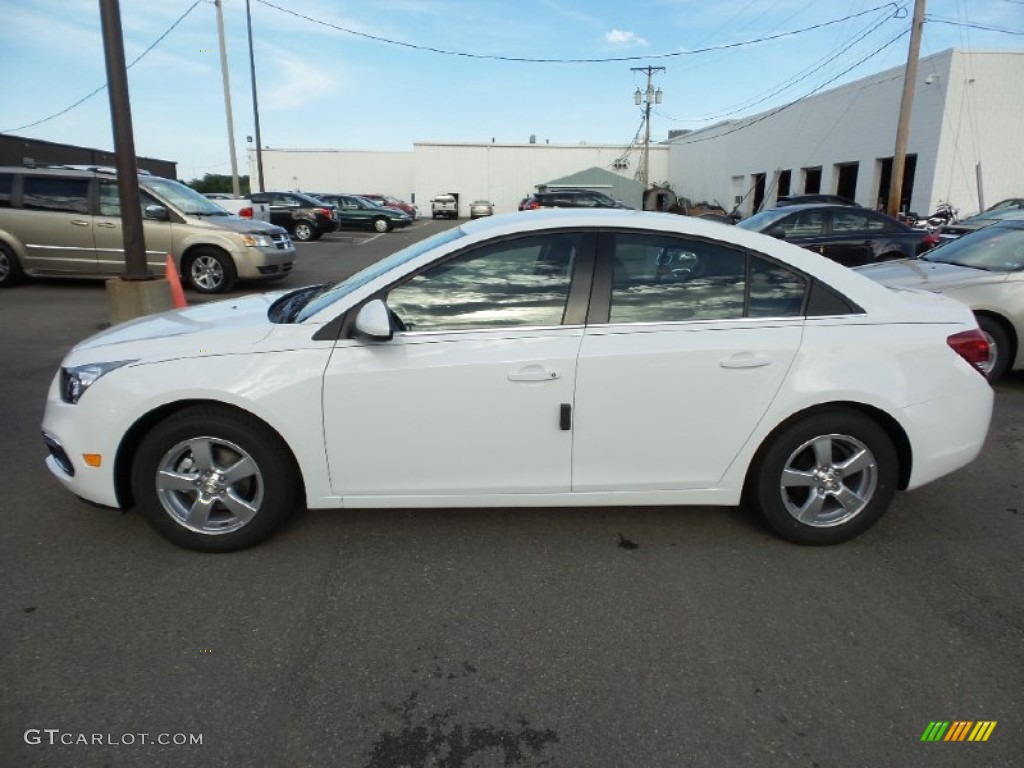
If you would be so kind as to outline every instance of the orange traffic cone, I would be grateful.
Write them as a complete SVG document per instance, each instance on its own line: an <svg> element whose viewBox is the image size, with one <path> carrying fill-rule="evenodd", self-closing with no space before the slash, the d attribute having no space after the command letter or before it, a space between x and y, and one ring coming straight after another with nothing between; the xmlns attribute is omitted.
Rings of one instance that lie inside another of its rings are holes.
<svg viewBox="0 0 1024 768"><path fill-rule="evenodd" d="M188 306L183 290L181 281L172 255L168 252L166 263L166 277L169 283L172 301L173 308L184 308Z"/></svg>

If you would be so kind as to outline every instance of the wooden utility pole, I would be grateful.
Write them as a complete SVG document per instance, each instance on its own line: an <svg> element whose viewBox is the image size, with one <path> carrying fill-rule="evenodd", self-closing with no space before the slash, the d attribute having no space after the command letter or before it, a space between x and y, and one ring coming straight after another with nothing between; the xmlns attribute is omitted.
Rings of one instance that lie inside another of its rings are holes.
<svg viewBox="0 0 1024 768"><path fill-rule="evenodd" d="M902 198L907 143L917 74L920 45L925 9L925 0L915 0L914 13L902 94L896 140L892 164L889 195L887 203L887 213L895 217L899 211Z"/></svg>
<svg viewBox="0 0 1024 768"><path fill-rule="evenodd" d="M649 183L649 171L650 123L651 103L661 103L662 94L660 89L655 90L652 83L652 77L655 72L664 72L666 67L658 67L648 66L631 68L632 71L645 72L647 76L647 84L646 89L642 94L638 89L635 95L635 104L644 104L645 117L644 121L645 131L641 182L646 190Z"/></svg>

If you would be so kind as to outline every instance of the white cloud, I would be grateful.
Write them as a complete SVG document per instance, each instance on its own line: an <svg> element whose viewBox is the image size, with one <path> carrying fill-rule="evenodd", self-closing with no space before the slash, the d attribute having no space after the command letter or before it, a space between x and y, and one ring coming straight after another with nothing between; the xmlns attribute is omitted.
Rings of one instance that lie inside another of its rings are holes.
<svg viewBox="0 0 1024 768"><path fill-rule="evenodd" d="M648 46L648 40L638 36L633 31L625 31L613 28L610 32L606 33L605 38L608 42L616 45L635 46Z"/></svg>

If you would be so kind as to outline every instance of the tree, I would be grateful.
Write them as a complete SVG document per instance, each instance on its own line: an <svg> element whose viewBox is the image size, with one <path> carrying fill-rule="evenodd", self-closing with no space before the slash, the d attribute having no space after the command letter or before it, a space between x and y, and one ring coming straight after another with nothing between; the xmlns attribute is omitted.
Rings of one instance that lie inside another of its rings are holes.
<svg viewBox="0 0 1024 768"><path fill-rule="evenodd" d="M231 175L207 173L200 179L195 179L185 183L200 193L232 193L233 188ZM250 195L249 176L239 176L240 191L242 195L246 196Z"/></svg>

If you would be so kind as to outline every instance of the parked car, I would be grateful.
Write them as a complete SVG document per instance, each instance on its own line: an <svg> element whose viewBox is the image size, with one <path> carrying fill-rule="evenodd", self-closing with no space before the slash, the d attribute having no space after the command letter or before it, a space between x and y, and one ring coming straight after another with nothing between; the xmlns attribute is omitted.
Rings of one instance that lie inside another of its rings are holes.
<svg viewBox="0 0 1024 768"><path fill-rule="evenodd" d="M270 221L270 212L269 205L265 203L253 203L251 199L243 197L236 197L232 195L223 193L205 193L205 196L230 213L243 218Z"/></svg>
<svg viewBox="0 0 1024 768"><path fill-rule="evenodd" d="M470 206L470 218L474 219L486 216L490 216L494 214L493 204L487 200L474 200Z"/></svg>
<svg viewBox="0 0 1024 768"><path fill-rule="evenodd" d="M882 213L861 208L823 204L802 204L767 210L736 223L737 227L770 235L818 253L843 265L852 266L920 255L940 242L937 234L914 229Z"/></svg>
<svg viewBox="0 0 1024 768"><path fill-rule="evenodd" d="M1008 208L1015 208L1019 209L1024 208L1024 198L1008 198L1000 201L986 209L986 211L993 211Z"/></svg>
<svg viewBox="0 0 1024 768"><path fill-rule="evenodd" d="M977 366L988 358L988 345L966 305L922 292L895 292L834 263L774 238L689 217L644 212L571 210L479 219L425 238L341 282L187 308L109 329L79 344L66 356L50 387L42 426L50 471L71 492L98 505L139 508L152 527L177 544L201 550L230 550L258 543L298 508L667 505L744 505L759 511L781 535L798 543L834 544L857 536L880 519L898 489L914 489L976 458L988 433L993 392Z"/></svg>
<svg viewBox="0 0 1024 768"><path fill-rule="evenodd" d="M860 268L858 272L887 286L917 288L939 293L964 303L974 311L978 322L989 343L989 355L981 368L992 382L1008 371L1024 369L1024 218L998 222L945 244L916 260L891 262Z"/></svg>
<svg viewBox="0 0 1024 768"><path fill-rule="evenodd" d="M974 216L955 223L942 226L938 232L941 240L946 241L956 239L964 235L986 227L1003 220L1019 220L1024 219L1024 209L1007 206L999 208L993 208Z"/></svg>
<svg viewBox="0 0 1024 768"><path fill-rule="evenodd" d="M335 231L338 227L338 219L333 209L311 195L297 192L263 192L250 196L255 203L265 203L269 205L272 223L287 229L297 241L306 242L317 240L325 234Z"/></svg>
<svg viewBox="0 0 1024 768"><path fill-rule="evenodd" d="M534 193L528 196L521 204L521 210L535 210L543 208L630 208L619 201L603 193L590 190L557 190Z"/></svg>
<svg viewBox="0 0 1024 768"><path fill-rule="evenodd" d="M436 219L441 218L447 218L458 219L458 199L452 194L443 193L435 196L431 201L432 218Z"/></svg>
<svg viewBox="0 0 1024 768"><path fill-rule="evenodd" d="M830 194L809 193L805 194L787 195L778 197L775 207L782 207L801 204L820 203L858 207L862 207L854 201L838 195Z"/></svg>
<svg viewBox="0 0 1024 768"><path fill-rule="evenodd" d="M116 173L96 168L53 167L0 167L0 287L13 285L22 277L64 277L106 279L124 273L125 263L120 197ZM230 290L238 279L281 279L291 272L296 250L285 230L262 221L238 218L181 182L141 173L139 183L147 266L154 275L165 275L167 254L172 254L179 273L197 292L213 294Z"/></svg>
<svg viewBox="0 0 1024 768"><path fill-rule="evenodd" d="M392 196L375 193L370 194L358 193L358 196L375 203L383 207L395 208L404 212L413 220L417 219L419 214L418 208L414 205L405 201Z"/></svg>
<svg viewBox="0 0 1024 768"><path fill-rule="evenodd" d="M317 198L332 205L337 213L340 228L354 228L367 229L382 233L390 231L396 227L409 226L412 222L412 217L400 209L389 207L383 207L368 199L355 195L325 193L316 195Z"/></svg>

